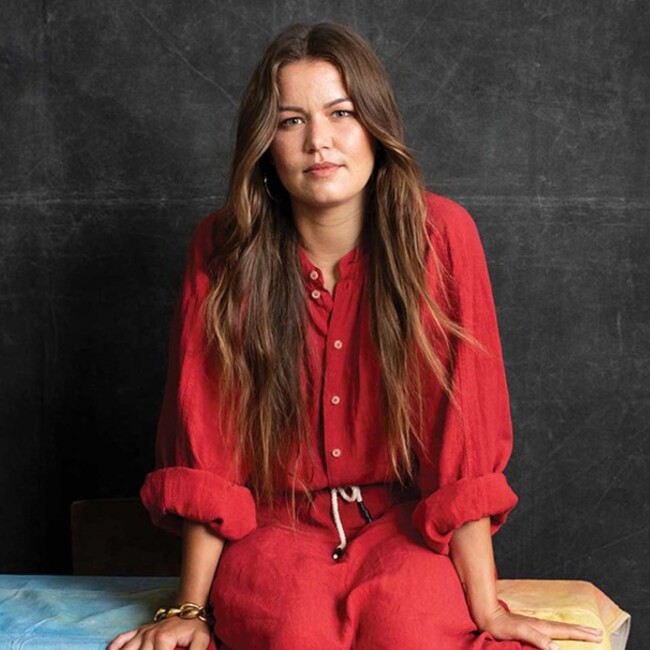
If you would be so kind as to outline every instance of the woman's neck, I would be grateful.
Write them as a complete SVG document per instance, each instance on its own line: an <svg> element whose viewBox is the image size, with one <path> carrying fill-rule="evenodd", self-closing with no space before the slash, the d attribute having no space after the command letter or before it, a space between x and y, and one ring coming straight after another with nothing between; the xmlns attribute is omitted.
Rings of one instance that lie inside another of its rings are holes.
<svg viewBox="0 0 650 650"><path fill-rule="evenodd" d="M358 244L361 236L363 225L363 210L352 212L342 212L332 209L317 212L311 211L294 211L294 222L299 233L301 243L308 257L323 273L325 288L332 293L339 278L338 262Z"/></svg>

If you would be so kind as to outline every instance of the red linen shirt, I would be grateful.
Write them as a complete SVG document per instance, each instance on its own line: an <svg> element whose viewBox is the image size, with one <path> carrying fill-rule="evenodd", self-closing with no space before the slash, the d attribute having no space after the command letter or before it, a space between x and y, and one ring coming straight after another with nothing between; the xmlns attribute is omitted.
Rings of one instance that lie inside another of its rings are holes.
<svg viewBox="0 0 650 650"><path fill-rule="evenodd" d="M511 453L512 435L507 388L489 277L483 252L474 222L461 205L427 192L428 230L438 257L444 267L451 299L450 315L480 342L481 347L458 343L453 366L456 406L452 404L431 376L425 384L425 413L420 432L427 454L416 448L419 465L417 484L421 499L412 516L428 547L445 554L453 531L464 523L490 515L494 532L504 521L517 499L502 473ZM256 504L246 485L245 471L233 463L233 454L217 424L215 382L208 362L202 305L210 286L207 262L211 251L211 231L218 212L207 217L196 230L190 249L182 289L173 320L167 381L157 436L157 469L147 476L140 494L155 523L177 531L182 518L209 524L222 537L236 541L256 527ZM312 490L351 485L367 485L393 481L383 434L379 363L370 336L368 306L364 296L366 285L366 254L358 246L339 261L340 278L333 296L324 288L322 274L299 248L308 312L306 331L309 354L305 385L314 463L302 463L301 477ZM428 255L427 279L432 296L440 295L432 256Z"/></svg>

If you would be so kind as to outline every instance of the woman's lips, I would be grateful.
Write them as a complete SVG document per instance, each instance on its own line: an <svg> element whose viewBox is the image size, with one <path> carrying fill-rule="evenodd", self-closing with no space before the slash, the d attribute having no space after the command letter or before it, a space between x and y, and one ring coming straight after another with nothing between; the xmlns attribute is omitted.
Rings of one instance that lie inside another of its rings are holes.
<svg viewBox="0 0 650 650"><path fill-rule="evenodd" d="M308 167L304 172L316 177L327 177L333 175L341 166L336 164L330 163L318 163Z"/></svg>

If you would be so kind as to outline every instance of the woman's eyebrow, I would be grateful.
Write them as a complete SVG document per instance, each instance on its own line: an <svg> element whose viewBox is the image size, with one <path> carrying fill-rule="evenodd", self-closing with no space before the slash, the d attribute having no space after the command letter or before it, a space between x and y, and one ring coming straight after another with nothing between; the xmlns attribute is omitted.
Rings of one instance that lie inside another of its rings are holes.
<svg viewBox="0 0 650 650"><path fill-rule="evenodd" d="M298 106L293 106L289 105L285 106L281 105L277 107L280 112L284 111L299 112L305 114L306 110ZM349 97L340 97L324 104L322 108L329 108L337 104L351 101Z"/></svg>
<svg viewBox="0 0 650 650"><path fill-rule="evenodd" d="M328 108L335 105L339 103L347 102L351 101L349 97L341 97L326 103L323 108Z"/></svg>

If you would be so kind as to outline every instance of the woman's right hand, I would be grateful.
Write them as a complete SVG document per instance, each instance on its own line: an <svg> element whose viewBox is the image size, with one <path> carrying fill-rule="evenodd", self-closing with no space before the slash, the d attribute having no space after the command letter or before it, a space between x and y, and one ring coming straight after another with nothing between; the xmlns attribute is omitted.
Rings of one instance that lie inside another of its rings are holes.
<svg viewBox="0 0 650 650"><path fill-rule="evenodd" d="M170 617L159 622L145 625L118 635L108 646L106 650L175 650L177 646L185 647L191 650L207 650L210 641L211 633L209 625L198 619L182 619L178 617Z"/></svg>

